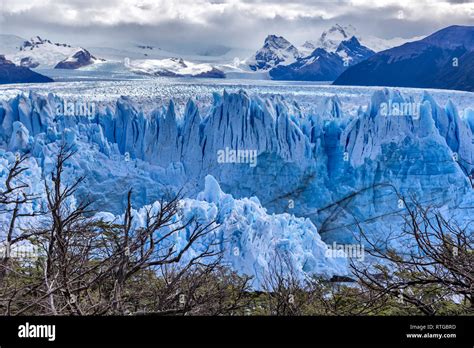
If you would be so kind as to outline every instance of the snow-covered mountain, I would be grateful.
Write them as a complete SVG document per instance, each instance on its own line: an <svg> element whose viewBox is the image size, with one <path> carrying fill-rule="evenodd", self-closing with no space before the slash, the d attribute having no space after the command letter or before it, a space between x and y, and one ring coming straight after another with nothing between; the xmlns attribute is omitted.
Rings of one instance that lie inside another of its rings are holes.
<svg viewBox="0 0 474 348"><path fill-rule="evenodd" d="M346 67L352 65L354 65L372 56L372 55L376 53L372 50L362 45L355 36L348 39L341 42L336 49L335 53L340 56L345 63Z"/></svg>
<svg viewBox="0 0 474 348"><path fill-rule="evenodd" d="M409 43L378 53L362 63L347 70L336 80L334 84L349 85L366 85L433 88L457 89L469 91L474 91L474 26L452 26L443 29L421 40Z"/></svg>
<svg viewBox="0 0 474 348"><path fill-rule="evenodd" d="M342 41L346 41L352 37L356 37L359 42L364 46L376 52L382 51L394 47L398 46L406 42L415 41L424 38L424 36L418 36L406 39L397 37L389 39L384 39L371 35L361 35L354 26L350 25L345 26L345 25L336 24L325 30L317 40L307 40L299 49L303 55L308 55L317 48L322 48L329 52L335 52Z"/></svg>
<svg viewBox="0 0 474 348"><path fill-rule="evenodd" d="M247 63L251 69L255 71L260 70L268 70L281 64L287 65L297 61L295 60L301 56L297 48L282 36L268 35L262 48L257 51L255 55L247 60Z"/></svg>
<svg viewBox="0 0 474 348"><path fill-rule="evenodd" d="M54 68L57 69L76 69L80 68L99 62L103 62L105 59L99 59L90 54L90 52L85 49L81 48L75 53L71 56L59 62Z"/></svg>
<svg viewBox="0 0 474 348"><path fill-rule="evenodd" d="M267 71L272 79L283 80L326 81L331 81L335 79L348 67L370 57L375 52L361 44L355 35L356 31L352 26L343 27L336 24L327 31L323 32L320 38L316 42L306 41L299 49L282 37L270 35L266 38L264 45L254 56L247 60L247 63L252 70L256 71L260 70Z"/></svg>
<svg viewBox="0 0 474 348"><path fill-rule="evenodd" d="M349 39L357 34L356 29L351 25L343 26L336 24L330 28L322 33L319 39L315 41L307 41L302 45L302 49L305 53L309 54L317 48L321 48L329 52L335 53L341 42Z"/></svg>
<svg viewBox="0 0 474 348"><path fill-rule="evenodd" d="M138 73L156 76L179 77L206 77L223 78L225 77L224 73L212 65L203 63L195 63L183 60L182 58L170 58L166 59L154 59L132 60L126 60L126 67L132 71Z"/></svg>
<svg viewBox="0 0 474 348"><path fill-rule="evenodd" d="M372 56L375 52L361 45L353 35L352 37L344 41L340 42L335 50L329 50L322 48L317 48L310 54L302 58L298 58L295 63L287 65L281 65L271 69L269 73L272 78L278 80L292 80L315 81L333 81L344 71L349 67L362 61Z"/></svg>
<svg viewBox="0 0 474 348"><path fill-rule="evenodd" d="M18 65L30 68L53 68L62 63L70 68L74 66L80 67L101 61L103 61L92 56L87 60L88 51L80 47L74 47L70 45L62 43L55 43L48 39L44 39L38 36L34 37L29 40L22 40L23 42L19 42L21 38L9 35L0 35L0 42L6 46L0 46L0 50L6 50L6 58ZM78 63L83 61L83 64Z"/></svg>
<svg viewBox="0 0 474 348"><path fill-rule="evenodd" d="M287 65L282 65L271 69L269 73L272 79L278 80L311 81L331 81L337 78L345 69L343 60L338 54L327 51L321 48L317 48L308 56L299 59L294 63Z"/></svg>

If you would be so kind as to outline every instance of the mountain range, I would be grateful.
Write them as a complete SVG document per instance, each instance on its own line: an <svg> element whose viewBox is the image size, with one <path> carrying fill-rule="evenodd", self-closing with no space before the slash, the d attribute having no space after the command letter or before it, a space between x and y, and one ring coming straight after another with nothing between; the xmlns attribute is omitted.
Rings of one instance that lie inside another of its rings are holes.
<svg viewBox="0 0 474 348"><path fill-rule="evenodd" d="M174 53L164 51L159 48L143 44L130 45L119 49L104 47L96 47L91 49L107 57L107 61L94 55L88 50L83 47L60 43L55 43L50 40L36 36L28 40L12 35L0 35L0 54L4 53L9 60L18 66L33 69L78 69L95 65L94 70L102 69L116 71L124 68L130 72L143 75L173 77L197 77L220 78L225 77L225 73L209 63L195 63L176 56ZM106 64L101 67L97 63L110 62L111 66Z"/></svg>
<svg viewBox="0 0 474 348"><path fill-rule="evenodd" d="M56 43L38 36L28 40L12 35L0 35L0 54L5 55L2 61L3 81L30 82L43 79L31 71L15 68L38 69L38 73L47 74L43 69L77 69L92 66L94 71L122 71L153 76L179 77L242 78L305 81L333 81L337 85L389 86L452 89L474 91L474 26L452 26L441 30L427 37L417 37L389 49L379 49L401 42L399 38L388 40L359 35L354 27L336 24L322 33L318 40L309 40L298 47L280 35L267 35L262 48L244 62L237 58L231 63L200 56L184 58L156 47L144 44L114 49L104 47L92 49L108 60L97 58L85 48L62 43Z"/></svg>
<svg viewBox="0 0 474 348"><path fill-rule="evenodd" d="M155 76L174 77L195 77L218 78L225 78L225 74L221 71L213 66L205 63L197 64L184 60L181 58L170 58L166 59L153 59L131 60L126 63L126 67L135 73Z"/></svg>
<svg viewBox="0 0 474 348"><path fill-rule="evenodd" d="M350 67L335 80L334 84L341 85L389 86L427 88L456 89L470 91L474 91L474 26L451 26L438 31L421 40L404 44L378 53L354 66Z"/></svg>
<svg viewBox="0 0 474 348"><path fill-rule="evenodd" d="M376 52L361 44L359 39L355 36L356 32L355 28L351 26L344 27L336 24L328 30L322 33L321 37L316 41L306 41L299 49L283 37L270 34L265 40L263 47L257 51L255 55L247 60L249 67L254 71L264 70L268 72L270 77L275 80L333 81L348 67L370 57Z"/></svg>
<svg viewBox="0 0 474 348"><path fill-rule="evenodd" d="M323 32L317 40L307 40L299 49L300 51L310 53L315 49L319 47L331 52L335 51L340 43L341 42L349 39L354 36L364 46L376 52L379 52L394 47L398 46L410 41L416 41L425 37L423 36L416 36L408 39L397 37L389 39L384 39L371 35L361 35L355 27L351 25L341 25L336 23L328 29Z"/></svg>
<svg viewBox="0 0 474 348"><path fill-rule="evenodd" d="M340 43L335 52L330 52L323 48L316 48L312 53L305 57L297 59L294 63L287 65L280 65L273 68L268 72L271 78L277 80L292 80L315 81L333 81L345 70L351 65L366 59L376 53L361 44L354 36L349 39Z"/></svg>
<svg viewBox="0 0 474 348"><path fill-rule="evenodd" d="M27 41L23 39L12 35L0 35L1 50L0 54L4 54L8 59L17 65L28 68L45 68L68 69L76 69L90 65L105 60L96 58L87 49L80 47L76 47L63 43L56 43L46 39L36 36Z"/></svg>

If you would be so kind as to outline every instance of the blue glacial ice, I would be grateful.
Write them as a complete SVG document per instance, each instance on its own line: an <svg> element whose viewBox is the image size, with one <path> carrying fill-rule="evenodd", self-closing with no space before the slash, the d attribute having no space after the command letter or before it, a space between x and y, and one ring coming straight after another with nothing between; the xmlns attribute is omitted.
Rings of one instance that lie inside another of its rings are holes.
<svg viewBox="0 0 474 348"><path fill-rule="evenodd" d="M185 214L195 214L204 221L217 218L226 261L240 272L259 277L274 260L278 251L287 251L301 276L316 274L345 274L346 260L325 257L326 243L355 243L358 221L369 232L381 236L400 227L400 197L414 197L427 204L433 204L452 212L459 219L467 219L472 212L458 207L469 207L473 201L472 190L468 177L474 169L474 110L465 109L462 118L451 100L443 108L427 91L418 99L391 89L381 89L374 92L367 108L361 105L356 115L346 115L337 95L327 98L319 109L304 112L298 104L279 95L262 96L250 95L244 91L213 95L212 105L204 112L190 99L181 114L173 101L148 113L128 97L123 97L103 108L93 117L57 115L56 105L63 102L58 95L22 94L0 102L0 179L4 179L8 165L14 161L15 152L29 152L33 158L28 160L29 170L24 174L32 192L42 192L43 179L53 168L54 156L61 141L74 147L78 152L66 166L66 178L86 175L86 183L79 189L77 199L88 197L95 200L95 206L104 216L117 217L123 212L127 190L133 189L135 214L144 214L144 206L155 206L165 191L183 189L187 196L183 201ZM224 149L257 151L257 165L253 167L246 163L218 163L218 152ZM416 114L401 116L387 116L381 113L382 106L390 103L415 103L419 108ZM38 210L42 203L36 202L25 209ZM0 224L6 224L5 213Z"/></svg>

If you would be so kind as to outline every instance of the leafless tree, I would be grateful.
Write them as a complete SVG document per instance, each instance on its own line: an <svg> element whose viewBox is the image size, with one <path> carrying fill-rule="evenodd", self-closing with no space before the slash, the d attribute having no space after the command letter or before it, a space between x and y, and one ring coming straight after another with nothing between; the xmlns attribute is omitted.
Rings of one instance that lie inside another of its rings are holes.
<svg viewBox="0 0 474 348"><path fill-rule="evenodd" d="M180 203L182 196L178 194L168 199L163 198L159 203L159 209L155 212L149 207L146 212L145 226L134 227L133 220L133 213L131 200L132 192L128 192L127 206L122 224L109 226L106 232L108 248L106 252L114 264L113 273L114 284L110 296L111 309L113 313L123 314L126 308L124 298L125 285L128 280L138 273L145 270L156 270L164 266L176 264L187 261L188 266L184 268L184 272L191 269L195 264L206 265L206 261L211 260L207 267L213 268L212 259L218 259L221 252L218 248L213 233L219 226L215 221L200 223L193 217L189 219L180 218ZM203 238L208 238L208 243L188 260L183 260L192 246L196 246ZM181 245L177 244L176 238L177 234L187 234L186 241Z"/></svg>
<svg viewBox="0 0 474 348"><path fill-rule="evenodd" d="M13 164L8 170L5 180L0 187L4 187L0 191L0 214L6 216L6 224L0 234L0 308L7 293L11 293L11 284L7 284L6 278L12 273L17 277L23 276L17 267L20 261L15 259L13 254L18 250L18 246L29 241L35 235L31 231L27 231L18 226L20 220L29 217L39 216L43 212L32 212L28 209L33 202L38 199L38 195L30 192L31 189L28 184L24 182L23 177L28 168L25 163L28 159L28 154L23 154L17 153Z"/></svg>
<svg viewBox="0 0 474 348"><path fill-rule="evenodd" d="M214 232L220 226L214 221L203 223L192 217L187 219L182 213L181 201L183 197L180 193L164 198L147 211L144 225L135 221L135 213L132 206L132 191L128 192L126 208L122 220L109 222L94 218L91 200L79 200L77 190L84 181L83 176L73 180L65 180L65 163L75 155L75 151L64 144L59 148L54 169L50 177L45 179L46 214L42 217L40 225L23 232L22 236L39 246L41 251L37 260L25 267L18 267L18 272L24 273L22 278L10 277L4 292L0 294L0 306L7 315L38 314L54 315L159 314L189 315L202 314L236 314L242 312L248 301L246 294L249 290L250 278L237 275L221 264L222 251ZM21 162L12 168L13 178L21 174ZM12 202L21 207L25 200ZM14 192L12 184L7 184L7 189Z"/></svg>
<svg viewBox="0 0 474 348"><path fill-rule="evenodd" d="M263 275L262 290L263 290L264 304L266 308L266 314L280 316L291 315L323 314L317 311L321 292L319 285L314 279L302 279L298 275L291 260L289 255L285 252L278 252L267 273Z"/></svg>
<svg viewBox="0 0 474 348"><path fill-rule="evenodd" d="M245 314L245 310L251 306L252 301L249 277L239 275L228 268L221 265L219 258L204 264L191 260L184 265L163 265L159 273L159 282L155 282L154 288L148 290L147 298L148 302L140 312L144 314L163 315L240 315Z"/></svg>
<svg viewBox="0 0 474 348"><path fill-rule="evenodd" d="M425 207L414 199L409 202L402 197L406 210L404 227L399 236L399 246L393 246L388 243L380 243L370 236L359 226L359 233L361 237L361 242L367 245L366 252L373 257L374 262L370 267L357 262L352 262L351 267L355 276L361 284L382 296L392 297L403 308L411 307L427 315L434 315L443 310L442 304L448 301L458 302L456 309L472 313L474 309L474 257L473 250L474 236L470 222L461 227L454 219L449 219L434 207Z"/></svg>

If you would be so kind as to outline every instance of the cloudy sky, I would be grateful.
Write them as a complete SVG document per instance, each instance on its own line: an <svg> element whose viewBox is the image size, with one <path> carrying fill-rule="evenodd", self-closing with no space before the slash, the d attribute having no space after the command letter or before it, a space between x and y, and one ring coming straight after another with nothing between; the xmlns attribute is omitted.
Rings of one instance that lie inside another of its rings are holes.
<svg viewBox="0 0 474 348"><path fill-rule="evenodd" d="M19 35L28 38L37 34L57 41L86 45L107 43L113 46L123 41L152 44L167 49L183 50L187 48L222 46L253 48L260 46L266 35L272 33L282 35L296 44L319 37L322 31L335 23L355 25L361 35L372 35L384 38L402 37L407 38L428 34L443 27L454 24L474 25L474 0L275 0L49 0L0 0L0 32Z"/></svg>

